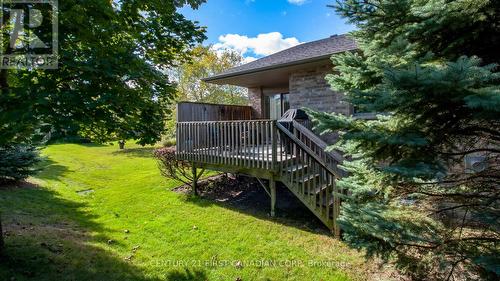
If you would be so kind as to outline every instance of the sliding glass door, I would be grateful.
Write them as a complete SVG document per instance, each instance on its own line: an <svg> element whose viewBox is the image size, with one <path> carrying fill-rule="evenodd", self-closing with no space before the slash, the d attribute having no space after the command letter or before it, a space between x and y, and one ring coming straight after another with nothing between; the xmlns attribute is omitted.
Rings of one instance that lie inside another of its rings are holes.
<svg viewBox="0 0 500 281"><path fill-rule="evenodd" d="M267 95L265 101L267 117L274 120L280 119L283 114L290 108L289 99L289 94L287 93L281 93L279 94Z"/></svg>

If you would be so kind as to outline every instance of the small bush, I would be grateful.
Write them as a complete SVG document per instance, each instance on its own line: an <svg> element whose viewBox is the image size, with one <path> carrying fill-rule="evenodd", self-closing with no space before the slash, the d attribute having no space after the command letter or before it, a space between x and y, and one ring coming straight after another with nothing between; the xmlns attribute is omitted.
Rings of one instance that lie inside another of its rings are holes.
<svg viewBox="0 0 500 281"><path fill-rule="evenodd" d="M23 180L32 175L38 170L35 167L40 160L38 151L35 147L27 145L9 145L0 147L0 183Z"/></svg>
<svg viewBox="0 0 500 281"><path fill-rule="evenodd" d="M158 160L158 164L162 175L168 178L180 181L189 186L193 189L194 194L197 195L197 182L204 172L204 169L201 169L199 173L193 173L192 166L188 161L178 160L176 157L176 151L175 147L163 147L165 148L155 149L154 155Z"/></svg>
<svg viewBox="0 0 500 281"><path fill-rule="evenodd" d="M176 138L166 138L162 140L162 146L167 147L172 147L176 145Z"/></svg>

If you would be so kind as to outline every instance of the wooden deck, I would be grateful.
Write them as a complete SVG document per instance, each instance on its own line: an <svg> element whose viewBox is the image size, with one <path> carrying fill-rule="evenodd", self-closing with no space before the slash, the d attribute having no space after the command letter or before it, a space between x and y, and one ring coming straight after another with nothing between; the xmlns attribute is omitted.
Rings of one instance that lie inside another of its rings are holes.
<svg viewBox="0 0 500 281"><path fill-rule="evenodd" d="M177 156L181 159L193 162L199 166L216 168L220 170L231 172L243 172L253 175L262 175L267 179L272 175L276 168L277 162L292 158L291 154L287 156L284 149L277 145L278 140L274 127L274 121L270 120L248 120L246 121L221 121L199 122L186 122L178 123L177 128ZM272 142L276 142L274 148Z"/></svg>
<svg viewBox="0 0 500 281"><path fill-rule="evenodd" d="M336 222L340 207L340 199L338 195L344 192L336 187L336 182L344 173L337 167L341 160L338 156L325 151L326 144L322 143L309 129L297 123L280 124L273 120L238 120L232 121L177 122L177 155L178 159L189 161L195 167L202 167L220 171L245 174L268 180L270 187L265 189L271 198L271 212L273 216L276 197L275 189L277 180L284 184L320 219L338 236L340 232Z"/></svg>
<svg viewBox="0 0 500 281"><path fill-rule="evenodd" d="M193 161L199 163L199 167L204 167L220 169L227 165L224 171L237 173L242 172L250 175L268 179L273 176L273 171L275 171L275 164L279 165L281 161L289 161L293 159L294 155L281 151L278 147L277 154L277 160L273 163L272 146L268 145L263 145L261 146L252 146L245 148L237 149L225 147L217 147L201 149L193 151L195 155L214 155L208 160L201 160L201 162L194 157ZM188 160L189 156L184 160Z"/></svg>
<svg viewBox="0 0 500 281"><path fill-rule="evenodd" d="M237 165L246 165L245 161L255 161L253 166L264 168L271 168L273 159L272 156L272 145L257 145L253 146L251 145L245 148L219 147L212 147L197 149L193 151L194 154L203 155L214 155L214 157L228 158L227 162ZM281 147L278 147L277 153L278 159L286 158L286 151L281 151ZM290 156L292 155L288 153Z"/></svg>

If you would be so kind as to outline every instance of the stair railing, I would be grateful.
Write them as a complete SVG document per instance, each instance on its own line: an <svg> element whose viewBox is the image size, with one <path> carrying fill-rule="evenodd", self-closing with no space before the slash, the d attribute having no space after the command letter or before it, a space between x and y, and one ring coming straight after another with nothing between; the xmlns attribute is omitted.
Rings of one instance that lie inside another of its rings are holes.
<svg viewBox="0 0 500 281"><path fill-rule="evenodd" d="M338 238L340 235L340 230L336 221L340 211L340 199L338 195L343 192L336 187L336 182L342 175L335 169L326 164L320 156L280 123L276 123L280 140L278 144L281 151L287 151L288 153L280 154L279 163L279 168L281 179L297 197L331 229Z"/></svg>
<svg viewBox="0 0 500 281"><path fill-rule="evenodd" d="M341 177L347 176L347 173L342 169L339 166L344 160L343 156L339 153L335 151L327 151L328 144L319 137L310 129L304 125L294 120L293 119L292 123L294 131L294 135L303 143L313 151L316 155L320 157L323 162L331 168L335 170Z"/></svg>

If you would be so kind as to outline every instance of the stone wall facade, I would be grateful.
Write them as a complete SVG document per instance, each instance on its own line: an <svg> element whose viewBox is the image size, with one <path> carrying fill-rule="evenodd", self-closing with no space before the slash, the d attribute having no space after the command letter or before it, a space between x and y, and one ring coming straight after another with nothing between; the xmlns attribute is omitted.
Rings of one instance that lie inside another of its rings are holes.
<svg viewBox="0 0 500 281"><path fill-rule="evenodd" d="M341 93L332 91L329 85L325 79L326 74L331 73L331 66L323 66L312 70L308 70L292 73L289 80L290 106L292 108L310 108L314 110L326 112L334 112L347 115L351 115L353 112L352 106L348 103L344 101L344 95Z"/></svg>
<svg viewBox="0 0 500 281"><path fill-rule="evenodd" d="M249 105L254 109L255 118L259 119L263 117L262 91L261 87L256 87L254 88L248 88Z"/></svg>
<svg viewBox="0 0 500 281"><path fill-rule="evenodd" d="M351 105L344 101L344 94L332 91L324 76L332 72L332 65L326 65L312 69L304 70L293 72L289 77L289 83L288 87L260 87L248 88L249 105L253 107L256 118L268 118L266 111L264 99L269 95L281 93L289 93L290 108L296 109L301 108L309 108L315 110L329 113L334 112L349 115L353 115L353 109Z"/></svg>

